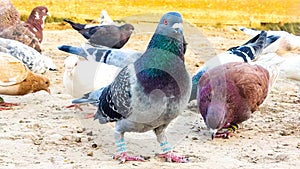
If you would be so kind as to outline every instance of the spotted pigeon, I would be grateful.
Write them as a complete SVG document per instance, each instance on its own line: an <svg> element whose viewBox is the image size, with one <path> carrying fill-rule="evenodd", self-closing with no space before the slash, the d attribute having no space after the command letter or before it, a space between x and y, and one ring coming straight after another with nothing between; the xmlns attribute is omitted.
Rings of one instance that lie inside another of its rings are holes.
<svg viewBox="0 0 300 169"><path fill-rule="evenodd" d="M141 57L134 62L123 68L112 83L106 87L100 89L97 102L98 108L94 118L98 120L102 124L110 122L116 122L115 133L115 138L118 149L118 153L113 158L119 159L123 162L132 160L137 161L144 161L145 159L141 157L132 157L127 154L126 145L124 138L124 132L145 132L150 130L154 131L162 149L162 154L159 154L159 157L165 158L169 161L182 162L188 162L187 158L174 154L165 134L165 130L170 122L175 119L186 106L190 96L191 82L189 74L186 69L184 62L184 46L183 29L182 24L183 20L181 14L177 12L167 12L161 19L152 38L146 50Z"/></svg>
<svg viewBox="0 0 300 169"><path fill-rule="evenodd" d="M7 28L1 32L0 33L0 37L15 40L21 42L33 48L39 52L41 53L41 43L43 39L43 33L44 23L47 16L49 15L47 7L41 6L37 6L39 7L34 8L31 13L28 19L24 23L20 23L13 26Z"/></svg>

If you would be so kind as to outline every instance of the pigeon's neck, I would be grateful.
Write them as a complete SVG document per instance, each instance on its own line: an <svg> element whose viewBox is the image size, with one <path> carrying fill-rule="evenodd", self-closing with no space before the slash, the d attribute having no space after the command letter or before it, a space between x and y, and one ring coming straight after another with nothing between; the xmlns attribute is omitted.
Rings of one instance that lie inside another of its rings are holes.
<svg viewBox="0 0 300 169"><path fill-rule="evenodd" d="M180 40L177 39L169 36L158 34L154 34L147 48L146 52L153 49L158 50L165 51L165 53L167 54L157 58L162 58L163 60L163 56L169 56L167 53L171 52L172 53L183 61L184 61L184 51L183 42L183 38Z"/></svg>
<svg viewBox="0 0 300 169"><path fill-rule="evenodd" d="M42 18L38 18L34 15L31 14L27 20L26 23L30 24L31 25L38 31L42 31L43 29L44 22Z"/></svg>

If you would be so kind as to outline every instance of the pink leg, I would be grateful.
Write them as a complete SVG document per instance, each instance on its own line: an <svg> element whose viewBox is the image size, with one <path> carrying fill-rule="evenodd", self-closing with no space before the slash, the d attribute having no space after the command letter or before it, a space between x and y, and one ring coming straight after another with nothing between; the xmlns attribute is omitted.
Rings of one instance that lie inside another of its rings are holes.
<svg viewBox="0 0 300 169"><path fill-rule="evenodd" d="M0 111L7 110L11 110L13 108L10 107L6 107L2 106L4 107L0 106Z"/></svg>
<svg viewBox="0 0 300 169"><path fill-rule="evenodd" d="M165 160L169 162L185 163L189 162L189 159L184 156L179 156L171 152L169 152L162 154L158 154L158 157L163 158L167 159Z"/></svg>
<svg viewBox="0 0 300 169"><path fill-rule="evenodd" d="M90 114L85 115L84 119L85 117L85 119L94 118L94 113L90 113Z"/></svg>
<svg viewBox="0 0 300 169"><path fill-rule="evenodd" d="M120 159L120 163L125 163L127 161L145 161L146 159L145 157L141 156L131 156L127 155L127 154L126 152L122 152L122 153L115 155L113 158L117 160Z"/></svg>
<svg viewBox="0 0 300 169"><path fill-rule="evenodd" d="M4 102L0 103L0 111L5 110L11 110L13 106L17 106L20 104L16 103L13 103Z"/></svg>
<svg viewBox="0 0 300 169"><path fill-rule="evenodd" d="M74 110L79 109L80 111L84 111L83 110L80 106L81 105L73 104L72 105L66 106L66 108L70 108L74 107L76 109Z"/></svg>

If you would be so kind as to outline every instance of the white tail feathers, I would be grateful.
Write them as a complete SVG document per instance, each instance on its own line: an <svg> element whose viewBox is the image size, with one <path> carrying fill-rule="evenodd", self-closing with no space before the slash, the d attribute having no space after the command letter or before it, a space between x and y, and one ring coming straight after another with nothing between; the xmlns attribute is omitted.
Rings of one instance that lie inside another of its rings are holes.
<svg viewBox="0 0 300 169"><path fill-rule="evenodd" d="M115 22L111 19L106 10L102 10L100 14L100 25L115 25Z"/></svg>

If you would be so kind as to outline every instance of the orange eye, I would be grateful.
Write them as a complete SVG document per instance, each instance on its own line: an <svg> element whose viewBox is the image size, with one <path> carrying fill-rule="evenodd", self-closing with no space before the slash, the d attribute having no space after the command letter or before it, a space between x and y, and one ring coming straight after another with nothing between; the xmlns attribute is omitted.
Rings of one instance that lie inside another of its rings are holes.
<svg viewBox="0 0 300 169"><path fill-rule="evenodd" d="M163 21L164 25L168 25L168 21L166 20Z"/></svg>

